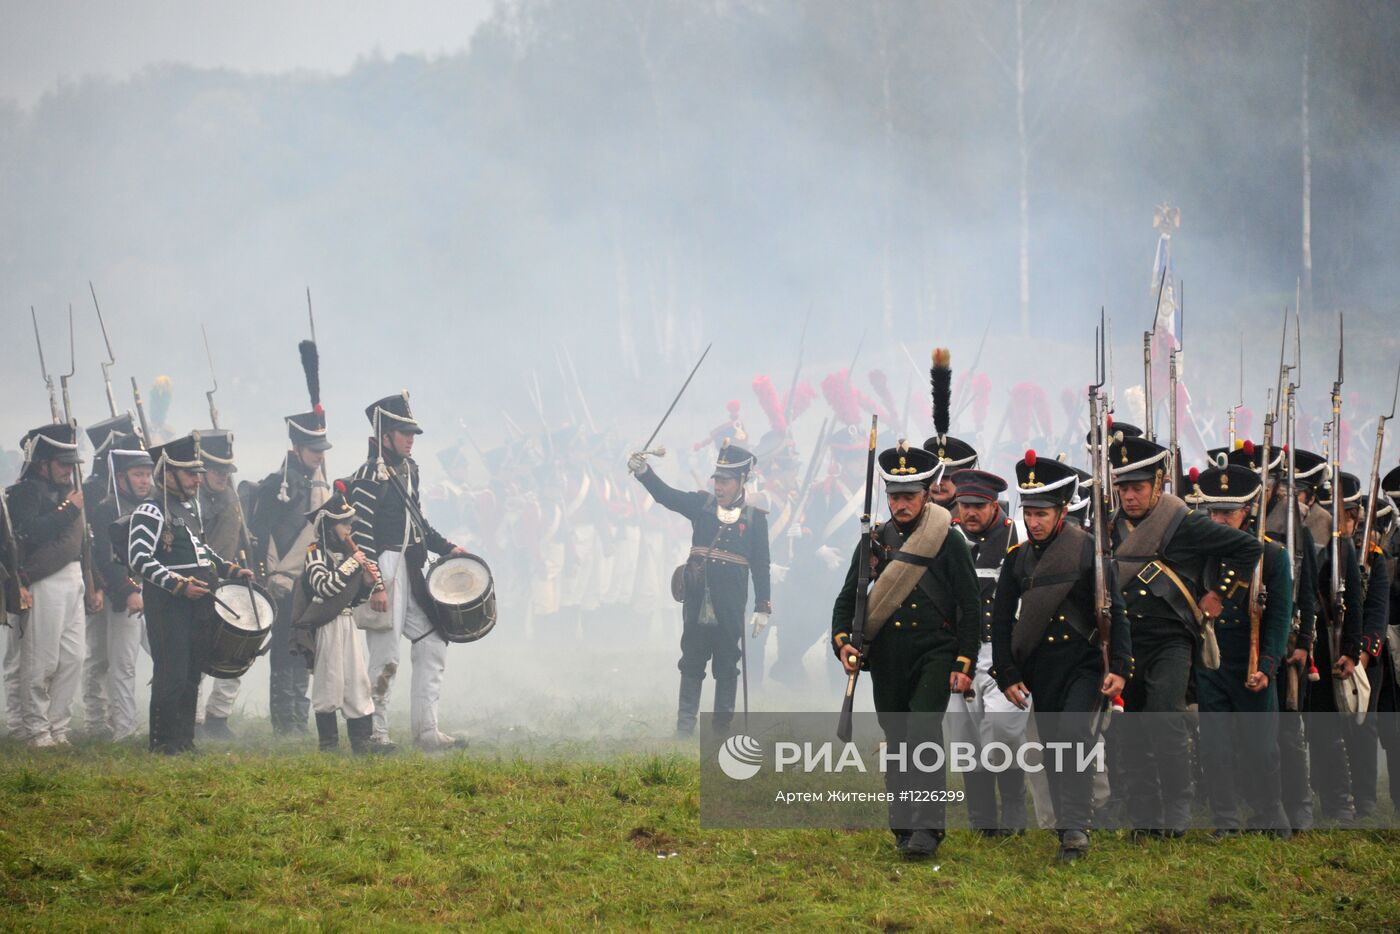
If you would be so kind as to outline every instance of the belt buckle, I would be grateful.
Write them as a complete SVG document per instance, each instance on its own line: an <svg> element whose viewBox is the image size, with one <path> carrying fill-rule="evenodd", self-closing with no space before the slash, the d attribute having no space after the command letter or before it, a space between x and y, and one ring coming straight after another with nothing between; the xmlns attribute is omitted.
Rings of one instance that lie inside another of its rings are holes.
<svg viewBox="0 0 1400 934"><path fill-rule="evenodd" d="M1136 578L1143 584L1150 584L1163 572L1159 562L1153 561L1141 570Z"/></svg>

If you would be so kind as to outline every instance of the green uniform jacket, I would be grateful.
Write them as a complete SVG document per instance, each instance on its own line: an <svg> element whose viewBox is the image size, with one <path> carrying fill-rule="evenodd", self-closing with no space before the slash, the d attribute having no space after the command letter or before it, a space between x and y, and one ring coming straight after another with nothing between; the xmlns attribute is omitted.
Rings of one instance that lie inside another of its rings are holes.
<svg viewBox="0 0 1400 934"><path fill-rule="evenodd" d="M946 706L948 673L955 668L971 675L975 668L981 637L980 587L967 541L951 529L934 561L925 574L937 599L932 599L922 585L916 586L884 625L876 639L864 647L865 666L871 673L877 711L943 709L923 694L941 695ZM835 601L832 620L833 648L836 653L850 637L856 600L858 547L842 588ZM872 582L889 562L884 548L871 549L876 562ZM952 620L939 607L952 608ZM882 535L878 525L874 536L878 542Z"/></svg>
<svg viewBox="0 0 1400 934"><path fill-rule="evenodd" d="M1277 666L1284 655L1293 615L1293 598L1292 568L1285 549L1271 540L1266 540L1263 574L1263 584L1266 592L1265 605L1260 630L1259 670L1273 680ZM1221 653L1221 668L1243 672L1248 661L1250 621L1249 606L1249 587L1252 574L1241 575L1228 565L1222 566L1213 587L1221 597L1223 609L1215 624L1215 630Z"/></svg>

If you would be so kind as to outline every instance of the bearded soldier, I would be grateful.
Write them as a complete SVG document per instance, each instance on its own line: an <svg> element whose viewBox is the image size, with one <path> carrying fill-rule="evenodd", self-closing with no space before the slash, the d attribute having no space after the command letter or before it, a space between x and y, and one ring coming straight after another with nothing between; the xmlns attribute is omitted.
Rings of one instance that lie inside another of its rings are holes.
<svg viewBox="0 0 1400 934"><path fill-rule="evenodd" d="M410 721L415 744L429 751L466 745L439 729L437 712L449 643L435 628L428 610L423 570L428 551L441 555L467 555L465 550L445 539L420 513L418 466L411 456L415 438L423 432L410 410L407 391L381 399L366 408L366 415L375 431L368 460L356 472L350 484L355 545L380 569L386 589L371 595L370 605L376 613L390 613L390 628L367 631L366 638L375 704L373 742L388 743L389 693L399 665L400 640L406 636L411 642L412 675Z"/></svg>
<svg viewBox="0 0 1400 934"><path fill-rule="evenodd" d="M1272 540L1266 540L1260 576L1264 601L1259 628L1257 670L1250 671L1252 576L1241 576L1231 567L1206 567L1206 584L1221 597L1222 610L1214 625L1219 651L1219 667L1195 666L1196 695L1200 712L1200 754L1217 838L1238 835L1244 827L1237 801L1243 796L1252 812L1248 828L1291 837L1290 821L1282 806L1277 729L1278 694L1270 688L1284 654L1293 616L1291 567L1285 550ZM1187 500L1206 511L1214 522L1232 528L1249 531L1263 480L1253 467L1237 462L1192 472L1193 491ZM1241 782L1236 781L1236 756L1245 764Z"/></svg>
<svg viewBox="0 0 1400 934"><path fill-rule="evenodd" d="M1199 655L1207 667L1219 666L1212 625L1223 608L1220 596L1205 586L1206 563L1247 581L1263 550L1254 537L1191 512L1179 497L1162 492L1170 455L1167 448L1141 437L1120 437L1109 446L1113 480L1120 504L1110 523L1117 573L1131 627L1136 675L1124 690L1125 709L1163 715L1121 737L1128 812L1136 837L1181 836L1190 822L1191 778L1188 729L1185 714L1187 686L1194 658Z"/></svg>
<svg viewBox="0 0 1400 934"><path fill-rule="evenodd" d="M688 519L692 526L692 544L682 576L683 626L679 667L681 676L676 729L679 737L690 736L695 729L707 663L715 680L714 724L717 734L729 732L736 702L749 581L752 575L754 598L753 631L761 634L771 613L770 555L766 512L746 503L744 485L756 459L746 449L727 442L720 448L712 476L713 492L676 490L657 477L642 454L632 454L627 467L660 505Z"/></svg>
<svg viewBox="0 0 1400 934"><path fill-rule="evenodd" d="M332 446L328 440L324 412L318 409L284 418L291 449L285 454L283 464L260 482L253 494L249 520L259 551L259 559L269 592L277 603L269 646L269 712L275 734L306 733L310 706L308 695L309 675L306 667L294 654L290 643L293 588L305 565L309 548L315 538L312 524L306 519L330 497L324 470L325 453Z"/></svg>
<svg viewBox="0 0 1400 934"><path fill-rule="evenodd" d="M10 516L20 551L20 584L28 589L31 602L28 612L20 615L10 636L5 673L18 687L11 697L11 730L33 747L67 746L71 706L80 681L84 642L85 609L100 610L100 593L86 594L81 565L83 538L89 533L83 520L84 495L74 484L74 469L80 463L75 427L64 424L50 424L32 430L20 441L26 457L19 482L6 491Z"/></svg>
<svg viewBox="0 0 1400 934"><path fill-rule="evenodd" d="M99 730L116 742L135 734L139 717L136 705L136 665L143 635L143 603L139 585L131 580L124 553L114 553L110 528L151 495L153 462L127 416L123 416L128 432L110 431L97 445L110 487L88 513L93 533L93 557L95 570L103 579L104 607L97 622L88 618L87 658L84 667L84 698L89 730ZM99 425L88 429L90 438Z"/></svg>
<svg viewBox="0 0 1400 934"><path fill-rule="evenodd" d="M1094 721L1107 703L1120 694L1132 672L1131 634L1111 562L1105 569L1105 585L1110 603L1108 671L1104 670L1105 652L1096 617L1095 539L1069 517L1069 505L1075 501L1080 472L1059 461L1038 460L1032 450L1015 467L1028 540L1015 545L1002 564L992 612L993 668L998 685L1015 708L1028 709L1032 698L1041 742L1067 742L1086 749L1095 743ZM1080 769L1047 770L1060 844L1056 859L1070 862L1087 854L1093 812L1094 774Z"/></svg>
<svg viewBox="0 0 1400 934"><path fill-rule="evenodd" d="M1015 525L1002 509L998 497L1007 490L1007 481L989 472L963 468L952 475L959 515L952 522L969 543L979 583L981 600L981 639L971 696L953 695L949 700L950 726L955 739L970 743L980 751L986 743L1000 742L1015 752L1023 744L1028 715L1009 702L997 686L992 670L992 611L1001 567L1017 538ZM997 773L979 767L963 774L971 828L990 837L1022 830L1026 825L1024 771L1014 765ZM998 816L998 789L1001 797L1001 812Z"/></svg>
<svg viewBox="0 0 1400 934"><path fill-rule="evenodd" d="M231 432L217 429L200 432L200 449L206 470L198 495L202 541L214 552L244 564L248 564L252 545L233 477L237 469L234 459L233 436ZM203 716L203 735L209 739L230 740L235 738L227 723L235 702L240 682L239 678L211 678L211 685Z"/></svg>
<svg viewBox="0 0 1400 934"><path fill-rule="evenodd" d="M850 643L858 577L859 546L833 610L832 646L848 675L860 664L870 670L874 703L889 748L908 748L926 740L941 745L942 721L951 694L970 692L983 628L978 581L966 538L952 531L952 515L927 497L943 468L935 455L902 442L878 455L892 520L872 529L873 586L869 595L863 655ZM909 860L934 857L944 836L946 771L942 769L906 778L893 769L886 772L887 789L899 800L911 780L924 786L917 788L918 805L891 805L891 828L899 851Z"/></svg>
<svg viewBox="0 0 1400 934"><path fill-rule="evenodd" d="M194 750L195 722L211 588L221 578L252 579L252 573L210 550L197 535L197 498L204 471L197 432L151 449L155 465L155 488L152 495L131 513L127 563L142 581L143 602L153 667L150 719L150 749L166 755Z"/></svg>

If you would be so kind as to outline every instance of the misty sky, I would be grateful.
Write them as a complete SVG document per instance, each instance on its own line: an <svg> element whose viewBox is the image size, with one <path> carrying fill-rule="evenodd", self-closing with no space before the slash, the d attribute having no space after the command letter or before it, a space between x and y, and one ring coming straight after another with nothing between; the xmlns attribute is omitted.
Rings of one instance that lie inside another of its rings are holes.
<svg viewBox="0 0 1400 934"><path fill-rule="evenodd" d="M78 0L6 0L0 4L0 95L28 107L59 83L91 76L123 79L152 64L173 63L226 68L255 73L278 73L302 69L336 74L347 71L361 57L406 54L438 55L462 50L493 7L493 0L397 0L391 3L356 0L243 0L237 3L202 0L129 0L118 3L95 3Z"/></svg>

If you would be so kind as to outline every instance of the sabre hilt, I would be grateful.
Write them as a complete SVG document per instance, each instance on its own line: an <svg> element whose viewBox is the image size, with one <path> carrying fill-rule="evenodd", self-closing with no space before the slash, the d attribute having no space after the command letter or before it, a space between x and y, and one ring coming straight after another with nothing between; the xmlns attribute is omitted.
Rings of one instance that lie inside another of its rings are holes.
<svg viewBox="0 0 1400 934"><path fill-rule="evenodd" d="M659 446L652 449L635 452L633 456L640 456L645 457L650 456L665 457L667 453L665 446Z"/></svg>

